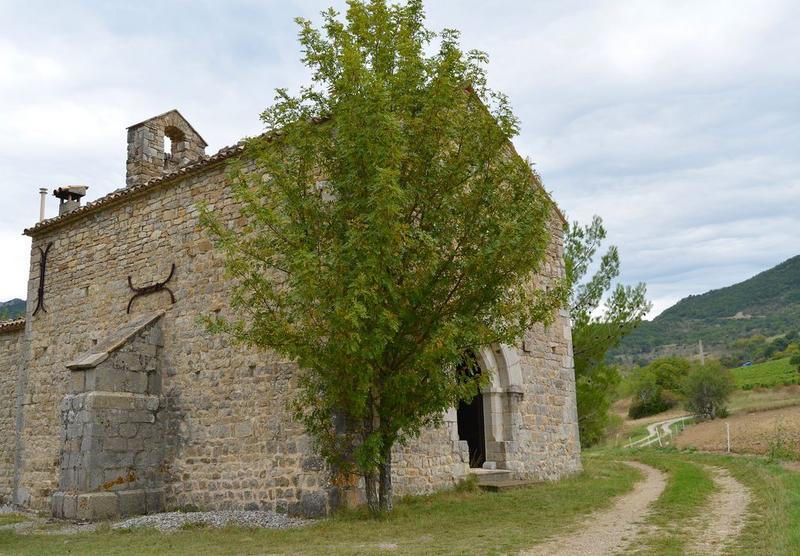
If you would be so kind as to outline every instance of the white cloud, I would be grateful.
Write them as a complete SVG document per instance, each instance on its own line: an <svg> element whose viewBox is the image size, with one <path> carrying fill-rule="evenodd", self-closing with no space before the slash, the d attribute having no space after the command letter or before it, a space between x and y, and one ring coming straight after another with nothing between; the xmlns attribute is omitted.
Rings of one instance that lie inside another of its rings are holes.
<svg viewBox="0 0 800 556"><path fill-rule="evenodd" d="M546 1L428 0L429 25L436 30L446 26L461 29L464 47L485 49L490 55L490 84L508 93L523 123L517 149L535 160L546 184L571 218L585 221L600 214L622 255L623 282L648 282L656 313L681 297L741 280L798 253L796 230L800 228L800 165L796 150L800 140L800 69L798 65L800 2L772 0ZM271 102L274 87L297 88L305 78L296 38L295 16L314 17L332 2L341 8L343 1L311 0L299 2L240 0L232 2L161 2L157 11L146 3L40 2L0 4L0 21L9 22L0 38L0 185L4 194L0 233L0 250L9 264L0 277L0 300L25 295L29 243L20 230L33 223L38 211L38 187L76 183L90 185L90 199L109 192L124 183L125 126L177 106L211 144L209 152L260 131L259 112Z"/></svg>

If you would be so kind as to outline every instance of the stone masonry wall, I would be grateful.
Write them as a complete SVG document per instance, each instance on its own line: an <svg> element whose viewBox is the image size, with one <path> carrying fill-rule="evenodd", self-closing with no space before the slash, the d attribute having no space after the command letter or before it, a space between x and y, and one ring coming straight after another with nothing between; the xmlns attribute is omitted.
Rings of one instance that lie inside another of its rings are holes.
<svg viewBox="0 0 800 556"><path fill-rule="evenodd" d="M519 404L520 422L519 437L519 457L515 458L509 467L525 476L539 480L554 480L581 470L580 452L571 328L568 311L562 308L549 326L536 325L524 338L518 351L521 363L524 395ZM563 257L563 231L560 222L553 219L550 226L552 240L548 248L539 279L543 285L563 278L565 272Z"/></svg>
<svg viewBox="0 0 800 556"><path fill-rule="evenodd" d="M167 507L194 506L207 509L258 508L316 515L326 512L338 497L300 425L293 421L286 404L298 384L294 365L273 354L232 346L226 337L208 334L198 322L199 315L226 311L229 283L224 274L222 255L215 250L200 225L198 204L203 200L231 226L243 224L225 181L225 165L219 162L173 182L151 188L74 221L47 228L33 235L28 299L35 299L38 279L38 246L52 242L47 271L45 294L48 310L29 321L29 355L23 367L19 485L16 501L33 509L48 510L51 493L59 487L59 403L69 389L68 362L135 316L163 309L163 412L165 427L164 480ZM521 354L526 375L520 422L531 428L520 442L515 467L522 473L550 479L579 469L570 340L564 314L552 326L531 336ZM396 452L395 467L398 494L427 492L453 484L468 472L463 442L459 442L454 420L437 429L424 432L418 441ZM134 299L129 317L125 310L133 292L128 288L128 275L137 288L166 279L174 262L175 274L167 285L175 293L175 305L164 290ZM549 249L547 272L555 276L562 272L559 241Z"/></svg>
<svg viewBox="0 0 800 556"><path fill-rule="evenodd" d="M162 351L165 434L169 440L165 449L164 480L168 507L194 506L213 509L248 507L320 514L328 509L327 475L313 454L300 426L293 421L286 404L297 384L293 365L270 353L262 353L231 345L226 337L206 333L197 317L213 311L225 311L229 284L224 276L222 261L199 224L199 201L206 201L234 226L239 216L225 184L225 167L219 164L168 186L160 187L61 227L48 229L34 237L29 289L34 300L38 281L38 246L52 241L45 290L48 313L40 313L29 322L29 358L24 367L26 390L21 413L21 462L17 501L36 510L48 510L50 494L58 488L59 456L59 402L69 390L68 362L132 318L157 310L166 310L161 322L164 346ZM128 286L128 275L135 287L166 279L174 262L176 271L168 286L177 298L174 306L166 290L134 299L129 317L125 311L133 293Z"/></svg>
<svg viewBox="0 0 800 556"><path fill-rule="evenodd" d="M5 503L11 500L15 462L16 442L16 425L17 389L18 373L24 329L0 332L0 503Z"/></svg>

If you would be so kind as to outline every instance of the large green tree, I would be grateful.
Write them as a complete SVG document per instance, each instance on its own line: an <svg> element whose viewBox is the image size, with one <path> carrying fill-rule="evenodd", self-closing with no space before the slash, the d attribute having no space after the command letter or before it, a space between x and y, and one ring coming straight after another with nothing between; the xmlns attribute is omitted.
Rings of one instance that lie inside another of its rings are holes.
<svg viewBox="0 0 800 556"><path fill-rule="evenodd" d="M546 252L552 206L529 162L517 156L509 142L520 126L505 97L488 89L485 73L486 54L460 49L457 32L448 29L436 35L425 27L422 1L412 0L402 5L351 0L343 19L334 10L325 11L321 30L299 19L303 63L310 69L313 83L294 96L280 89L273 105L261 114L267 134L247 141L244 161L236 173L233 187L248 225L232 231L210 211L205 218L226 253L229 272L239 280L230 298L238 318L216 318L210 326L246 343L276 351L299 363L301 390L294 409L339 478L357 472L364 477L368 504L372 510L391 510L391 455L392 447L439 423L445 409L474 396L485 376L456 370L473 349L496 342L513 342L535 322L546 322L566 297L564 286L536 290L531 280Z"/></svg>
<svg viewBox="0 0 800 556"><path fill-rule="evenodd" d="M620 272L620 262L617 248L611 245L597 262L595 258L606 235L601 218L596 215L590 224L584 225L575 222L566 229L565 254L566 274L570 289L570 313L572 325L579 426L582 446L590 446L601 439L608 425L609 411L620 376L616 368L605 363L605 354L639 324L652 306L646 299L646 286L641 283L635 286L613 285Z"/></svg>

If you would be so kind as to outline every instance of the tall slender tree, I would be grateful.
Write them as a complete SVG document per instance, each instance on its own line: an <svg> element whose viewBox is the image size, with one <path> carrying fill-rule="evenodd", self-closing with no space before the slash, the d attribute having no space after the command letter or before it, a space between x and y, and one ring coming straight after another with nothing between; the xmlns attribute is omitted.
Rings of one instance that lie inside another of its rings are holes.
<svg viewBox="0 0 800 556"><path fill-rule="evenodd" d="M441 422L443 411L478 393L481 374L457 372L458 365L472 349L498 342L512 342L535 322L547 321L567 297L562 283L546 291L533 287L531 279L543 257L549 239L548 224L553 206L528 162L517 155L509 143L520 127L505 97L487 87L484 52L462 50L453 29L436 34L425 28L422 1L388 5L384 0L350 1L344 19L333 10L324 11L321 30L298 18L304 64L311 70L312 82L295 96L279 89L274 104L261 114L267 134L247 141L244 161L234 173L233 187L248 225L231 231L209 211L204 218L227 257L227 269L238 281L230 300L240 319L213 318L210 326L248 344L274 350L299 363L301 388L293 408L329 463L341 476L359 472L364 478L368 504L373 511L392 509L391 454L394 446Z"/></svg>
<svg viewBox="0 0 800 556"><path fill-rule="evenodd" d="M607 235L600 216L595 216L589 226L575 222L566 229L565 256L567 280L570 286L570 314L572 322L573 344L580 435L582 445L589 446L600 440L605 432L614 392L620 379L618 369L605 363L605 354L638 325L652 306L646 298L646 286L642 283L635 286L612 285L619 274L620 262L617 247L611 246L595 263L595 257ZM586 277L594 267L594 273Z"/></svg>

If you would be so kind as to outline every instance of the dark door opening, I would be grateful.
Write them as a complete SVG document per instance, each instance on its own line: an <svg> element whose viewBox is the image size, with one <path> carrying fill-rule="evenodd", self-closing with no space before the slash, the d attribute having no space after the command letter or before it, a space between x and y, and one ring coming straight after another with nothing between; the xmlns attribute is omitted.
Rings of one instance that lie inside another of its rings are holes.
<svg viewBox="0 0 800 556"><path fill-rule="evenodd" d="M473 468L480 468L486 460L485 440L484 431L484 422L483 399L482 394L478 393L470 402L460 402L457 411L457 420L459 439L467 441L469 452L469 465Z"/></svg>

